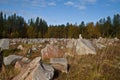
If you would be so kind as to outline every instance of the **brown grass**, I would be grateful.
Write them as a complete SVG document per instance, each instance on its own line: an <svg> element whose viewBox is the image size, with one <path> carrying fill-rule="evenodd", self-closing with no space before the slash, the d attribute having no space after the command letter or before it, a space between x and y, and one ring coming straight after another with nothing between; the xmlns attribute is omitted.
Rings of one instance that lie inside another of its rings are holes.
<svg viewBox="0 0 120 80"><path fill-rule="evenodd" d="M18 70L14 69L14 66L10 65L11 66L6 66L5 68L5 72L1 72L0 75L0 80L10 80L18 74L20 72Z"/></svg>
<svg viewBox="0 0 120 80"><path fill-rule="evenodd" d="M67 74L65 73L60 73L59 71L59 76L54 80L120 80L120 45L119 47L120 43L118 42L110 46L108 46L104 49L100 50L98 50L97 55L88 55L78 56L72 57L68 57L68 61L70 65L70 68L68 73Z"/></svg>
<svg viewBox="0 0 120 80"><path fill-rule="evenodd" d="M110 46L107 46L107 47L101 50L98 50L97 54L95 55L84 55L72 57L67 57L69 65L70 65L69 71L68 73L64 73L58 72L58 76L54 79L57 80L120 80L120 42L117 42ZM6 68L6 72L4 73L0 73L0 80L10 80L19 72L13 69L15 68L12 66L7 66ZM31 57L31 59L35 58L35 57L40 55L40 52L34 52Z"/></svg>

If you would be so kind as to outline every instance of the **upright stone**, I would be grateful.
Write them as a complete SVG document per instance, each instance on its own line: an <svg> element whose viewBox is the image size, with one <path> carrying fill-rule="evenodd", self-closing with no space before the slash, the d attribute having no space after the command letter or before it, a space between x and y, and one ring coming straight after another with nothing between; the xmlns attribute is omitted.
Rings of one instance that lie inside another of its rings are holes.
<svg viewBox="0 0 120 80"><path fill-rule="evenodd" d="M0 48L5 49L9 49L9 39L0 39Z"/></svg>
<svg viewBox="0 0 120 80"><path fill-rule="evenodd" d="M79 39L83 39L80 33L79 35Z"/></svg>

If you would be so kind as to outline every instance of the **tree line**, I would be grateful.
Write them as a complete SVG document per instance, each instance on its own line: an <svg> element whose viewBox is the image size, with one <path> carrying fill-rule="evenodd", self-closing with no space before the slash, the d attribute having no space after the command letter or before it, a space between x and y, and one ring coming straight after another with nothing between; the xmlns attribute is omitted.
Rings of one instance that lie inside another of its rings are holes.
<svg viewBox="0 0 120 80"><path fill-rule="evenodd" d="M120 38L120 14L117 14L113 16L113 18L112 19L109 15L107 18L103 18L96 22L97 23L90 22L85 24L83 20L79 25L75 24L70 24L70 23L59 25L48 25L46 21L45 20L38 17L34 20L32 18L27 21L29 22L26 22L24 18L15 14L9 15L11 16L5 16L7 15L2 12L0 12L0 38L78 38L79 34L82 34L82 37L87 38L95 38L102 37L113 38L115 37Z"/></svg>

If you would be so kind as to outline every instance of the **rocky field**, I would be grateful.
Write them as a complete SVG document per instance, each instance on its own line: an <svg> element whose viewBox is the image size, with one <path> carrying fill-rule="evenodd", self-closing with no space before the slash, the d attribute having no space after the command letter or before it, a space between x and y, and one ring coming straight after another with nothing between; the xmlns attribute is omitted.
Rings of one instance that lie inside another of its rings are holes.
<svg viewBox="0 0 120 80"><path fill-rule="evenodd" d="M53 38L49 39L1 39L0 42L0 80L120 80L120 49L120 40L116 38L112 39L101 38L97 39L84 39L80 36L79 35L79 39L57 39Z"/></svg>

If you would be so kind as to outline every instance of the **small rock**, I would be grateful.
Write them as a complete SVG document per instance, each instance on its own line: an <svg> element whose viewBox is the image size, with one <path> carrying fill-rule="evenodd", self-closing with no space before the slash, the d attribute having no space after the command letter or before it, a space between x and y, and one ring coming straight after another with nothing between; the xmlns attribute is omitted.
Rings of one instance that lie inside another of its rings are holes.
<svg viewBox="0 0 120 80"><path fill-rule="evenodd" d="M20 44L17 48L17 49L24 50L23 46L21 45Z"/></svg>
<svg viewBox="0 0 120 80"><path fill-rule="evenodd" d="M15 64L15 69L19 70L19 72L22 68L22 63L19 61L18 60Z"/></svg>
<svg viewBox="0 0 120 80"><path fill-rule="evenodd" d="M29 63L31 60L29 58L23 57L21 61L25 63Z"/></svg>
<svg viewBox="0 0 120 80"><path fill-rule="evenodd" d="M30 48L27 53L27 57L30 57L32 54L32 49Z"/></svg>
<svg viewBox="0 0 120 80"><path fill-rule="evenodd" d="M79 39L83 39L80 33L79 35Z"/></svg>
<svg viewBox="0 0 120 80"><path fill-rule="evenodd" d="M36 51L37 49L35 45L32 46L32 51Z"/></svg>

